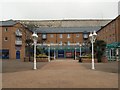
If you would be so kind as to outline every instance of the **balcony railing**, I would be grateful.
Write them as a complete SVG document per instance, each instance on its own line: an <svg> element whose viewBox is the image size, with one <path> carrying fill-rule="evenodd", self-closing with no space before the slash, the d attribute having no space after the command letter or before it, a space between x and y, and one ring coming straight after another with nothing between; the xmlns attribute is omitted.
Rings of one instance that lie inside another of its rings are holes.
<svg viewBox="0 0 120 90"><path fill-rule="evenodd" d="M18 30L15 32L16 36L22 36L22 33Z"/></svg>
<svg viewBox="0 0 120 90"><path fill-rule="evenodd" d="M22 45L22 41L16 40L15 43L15 45Z"/></svg>

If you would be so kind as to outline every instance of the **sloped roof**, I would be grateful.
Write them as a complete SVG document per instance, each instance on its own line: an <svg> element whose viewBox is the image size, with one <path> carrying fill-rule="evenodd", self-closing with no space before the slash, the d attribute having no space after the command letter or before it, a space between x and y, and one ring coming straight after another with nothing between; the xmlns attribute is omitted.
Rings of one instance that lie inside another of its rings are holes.
<svg viewBox="0 0 120 90"><path fill-rule="evenodd" d="M12 26L18 23L17 21L12 20L8 20L6 21L0 21L0 26Z"/></svg>
<svg viewBox="0 0 120 90"><path fill-rule="evenodd" d="M86 32L97 31L102 27L51 27L47 28L48 27L44 28L36 28L33 30L31 31L35 32L34 31L38 33L73 33L82 32Z"/></svg>

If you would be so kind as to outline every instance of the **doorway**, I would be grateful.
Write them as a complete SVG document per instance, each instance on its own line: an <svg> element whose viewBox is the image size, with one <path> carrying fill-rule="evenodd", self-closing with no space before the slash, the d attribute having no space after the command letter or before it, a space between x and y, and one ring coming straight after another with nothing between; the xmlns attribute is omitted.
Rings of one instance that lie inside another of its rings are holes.
<svg viewBox="0 0 120 90"><path fill-rule="evenodd" d="M16 51L16 59L20 59L20 51Z"/></svg>
<svg viewBox="0 0 120 90"><path fill-rule="evenodd" d="M64 58L64 50L58 50L58 58Z"/></svg>

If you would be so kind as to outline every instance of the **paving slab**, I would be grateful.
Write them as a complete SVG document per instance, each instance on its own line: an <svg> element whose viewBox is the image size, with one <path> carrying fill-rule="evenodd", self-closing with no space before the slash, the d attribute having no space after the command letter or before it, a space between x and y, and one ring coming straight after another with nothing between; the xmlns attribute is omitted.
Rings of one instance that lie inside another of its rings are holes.
<svg viewBox="0 0 120 90"><path fill-rule="evenodd" d="M13 60L14 61L7 61L3 62L3 74L2 72L3 79L2 77L3 88L118 88L118 64L117 62L103 63L99 63L95 64L96 69L94 70L91 69L91 63L80 63L76 60L68 60L70 59L64 60L54 60L50 62L46 63L40 62L37 63L37 70L33 70L32 68L33 64L32 62L17 62Z"/></svg>

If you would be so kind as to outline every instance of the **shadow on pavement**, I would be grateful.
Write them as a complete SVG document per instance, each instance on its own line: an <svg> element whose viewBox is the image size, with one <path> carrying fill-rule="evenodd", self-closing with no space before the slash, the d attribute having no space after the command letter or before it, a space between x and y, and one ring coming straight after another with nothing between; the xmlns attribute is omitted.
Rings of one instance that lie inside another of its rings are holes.
<svg viewBox="0 0 120 90"><path fill-rule="evenodd" d="M103 63L95 63L95 70L98 71L106 72L113 73L118 73L118 62L114 61L113 62ZM81 63L83 67L85 67L87 69L91 69L92 68L92 64L90 63Z"/></svg>
<svg viewBox="0 0 120 90"><path fill-rule="evenodd" d="M13 61L9 60L10 61L6 60L4 61L2 61L2 73L8 73L17 72L24 71L33 70L33 62L26 62L18 61L14 60L16 61L12 60ZM49 63L47 62L37 62L37 69L40 69L47 64Z"/></svg>

